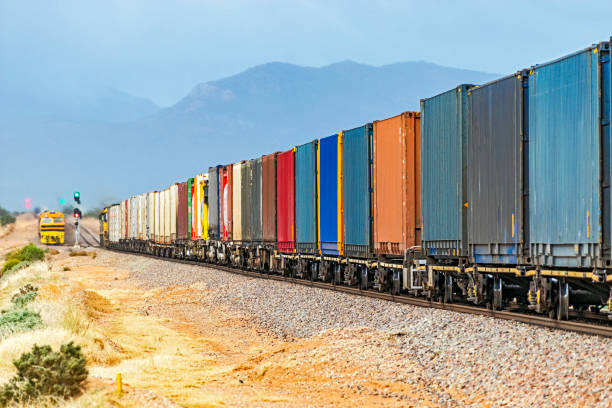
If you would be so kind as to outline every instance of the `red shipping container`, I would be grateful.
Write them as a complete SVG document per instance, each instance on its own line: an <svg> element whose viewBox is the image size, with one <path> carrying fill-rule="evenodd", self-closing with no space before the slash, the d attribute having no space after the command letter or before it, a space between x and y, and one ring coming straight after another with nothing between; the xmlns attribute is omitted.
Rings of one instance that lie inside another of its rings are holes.
<svg viewBox="0 0 612 408"><path fill-rule="evenodd" d="M277 171L276 175L277 179L277 247L280 252L295 252L295 153L295 149L290 150L277 155Z"/></svg>
<svg viewBox="0 0 612 408"><path fill-rule="evenodd" d="M187 186L187 182L178 183L178 203L177 226L177 239L183 240L188 238L188 205Z"/></svg>
<svg viewBox="0 0 612 408"><path fill-rule="evenodd" d="M219 169L219 216L221 240L226 241L232 241L232 214L233 176L233 165L229 164Z"/></svg>

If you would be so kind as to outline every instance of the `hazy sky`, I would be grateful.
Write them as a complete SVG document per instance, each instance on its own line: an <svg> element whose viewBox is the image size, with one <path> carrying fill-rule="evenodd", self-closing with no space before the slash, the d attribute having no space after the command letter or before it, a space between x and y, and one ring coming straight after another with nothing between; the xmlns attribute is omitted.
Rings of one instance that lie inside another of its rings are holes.
<svg viewBox="0 0 612 408"><path fill-rule="evenodd" d="M106 0L26 1L0 0L0 85L24 83L36 87L110 87L148 98L161 105L170 105L190 90L196 83L221 78L264 62L281 61L313 66L319 66L346 59L377 65L400 61L424 60L444 65L505 74L568 53L609 37L612 33L612 1L533 1L520 3L507 1L428 1L354 0L350 1L310 0L213 1L179 0Z"/></svg>

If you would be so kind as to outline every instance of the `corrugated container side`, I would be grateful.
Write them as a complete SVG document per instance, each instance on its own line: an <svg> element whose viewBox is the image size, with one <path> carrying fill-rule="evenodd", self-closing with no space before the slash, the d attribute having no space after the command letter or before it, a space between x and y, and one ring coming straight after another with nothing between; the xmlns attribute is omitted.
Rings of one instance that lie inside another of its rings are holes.
<svg viewBox="0 0 612 408"><path fill-rule="evenodd" d="M135 239L135 232L137 225L137 214L135 202L135 197L130 197L128 200L128 204L129 208L128 212L129 216L128 221L128 239Z"/></svg>
<svg viewBox="0 0 612 408"><path fill-rule="evenodd" d="M604 159L603 167L609 172L609 151L602 155L600 143L601 121L605 117L601 110L599 92L609 104L609 55L604 49L591 48L550 63L534 67L529 77L529 201L530 253L535 264L568 267L593 267L595 260L601 253L601 236L609 243L609 213L604 215L608 222L603 222L600 200L609 203L609 185L604 185L608 192L602 200L600 193L600 158ZM603 90L600 86L600 76L604 71L608 85ZM602 142L609 146L607 132ZM609 174L604 174L605 179L609 182ZM607 61L600 65L600 57ZM604 232L599 228L604 223Z"/></svg>
<svg viewBox="0 0 612 408"><path fill-rule="evenodd" d="M193 212L194 214L194 239L199 239L208 240L208 212L207 197L206 193L208 188L207 184L208 174L198 174L195 179L195 194L194 201L195 203Z"/></svg>
<svg viewBox="0 0 612 408"><path fill-rule="evenodd" d="M232 241L242 242L242 169L246 162L241 162L233 165L233 176L232 185L233 189L232 202L232 219L233 225L232 230L233 234Z"/></svg>
<svg viewBox="0 0 612 408"><path fill-rule="evenodd" d="M155 193L150 191L147 195L148 204L147 217L147 231L146 240L154 240L155 222Z"/></svg>
<svg viewBox="0 0 612 408"><path fill-rule="evenodd" d="M233 177L232 164L223 167L220 174L220 186L222 186L221 191L219 217L221 225L221 239L224 241L230 241L233 239L232 234L232 226L233 216L232 212L233 206L232 202L233 194Z"/></svg>
<svg viewBox="0 0 612 408"><path fill-rule="evenodd" d="M220 166L209 168L208 175L208 197L207 201L208 205L208 235L209 239L214 240L220 239L219 226L220 226L219 219L219 185L219 170Z"/></svg>
<svg viewBox="0 0 612 408"><path fill-rule="evenodd" d="M469 122L468 155L470 159L467 164L468 220L468 240L471 260L476 263L491 263L516 264L522 244L522 183L521 178L523 161L521 144L522 102L523 87L520 75L515 75L471 89L468 96L469 106Z"/></svg>
<svg viewBox="0 0 612 408"><path fill-rule="evenodd" d="M170 242L175 241L177 236L177 228L178 206L178 184L174 184L170 189L170 197L171 195L170 203L171 207L170 208L171 212L170 213L170 223L171 227L170 232Z"/></svg>
<svg viewBox="0 0 612 408"><path fill-rule="evenodd" d="M163 225L162 242L165 243L170 243L171 225L171 219L170 221L171 216L170 189L168 188L163 191L163 198L162 202L163 206L163 220L162 227Z"/></svg>
<svg viewBox="0 0 612 408"><path fill-rule="evenodd" d="M276 184L277 186L276 173L277 157L278 153L262 156L262 184L261 188L262 192L262 237L264 242L276 242L276 220L277 216L276 211Z"/></svg>
<svg viewBox="0 0 612 408"><path fill-rule="evenodd" d="M178 184L178 209L177 232L177 238L183 240L188 238L187 232L188 204L187 187L187 182L182 182Z"/></svg>
<svg viewBox="0 0 612 408"><path fill-rule="evenodd" d="M145 196L146 195L142 194L138 196L138 214L137 237L138 240L144 240L145 222L145 212L146 208L145 201Z"/></svg>
<svg viewBox="0 0 612 408"><path fill-rule="evenodd" d="M317 181L316 172L318 141L314 141L297 147L295 157L295 197L296 207L295 211L296 223L296 248L298 252L305 253L316 253L318 237L317 234L318 225L317 218Z"/></svg>
<svg viewBox="0 0 612 408"><path fill-rule="evenodd" d="M154 194L154 242L160 242L161 238L161 223L163 220L161 213L161 198L160 191L155 191Z"/></svg>
<svg viewBox="0 0 612 408"><path fill-rule="evenodd" d="M120 222L121 228L121 232L120 239L127 239L128 233L128 209L127 200L123 200L121 203L121 218Z"/></svg>
<svg viewBox="0 0 612 408"><path fill-rule="evenodd" d="M262 160L260 158L250 160L251 166L250 191L250 200L249 204L250 220L251 240L258 243L263 241L262 234Z"/></svg>
<svg viewBox="0 0 612 408"><path fill-rule="evenodd" d="M186 190L187 196L187 239L196 239L195 230L195 218L193 213L195 200L195 178L189 178L187 182L187 186Z"/></svg>
<svg viewBox="0 0 612 408"><path fill-rule="evenodd" d="M350 257L368 257L372 252L372 232L371 195L373 190L370 179L372 155L371 156L372 123L367 125L343 132L342 155L343 225L344 229L343 234L344 240L343 244L344 254Z"/></svg>
<svg viewBox="0 0 612 408"><path fill-rule="evenodd" d="M382 255L403 256L406 250L412 247L420 245L420 131L420 114L416 112L405 112L400 115L373 123L373 200L374 252Z"/></svg>
<svg viewBox="0 0 612 408"><path fill-rule="evenodd" d="M319 246L321 253L326 254L338 255L342 253L342 147L342 132L325 138L319 139L317 157L317 169L318 225Z"/></svg>
<svg viewBox="0 0 612 408"><path fill-rule="evenodd" d="M277 247L280 252L290 253L295 251L295 197L295 149L278 154L276 163L277 199Z"/></svg>
<svg viewBox="0 0 612 408"><path fill-rule="evenodd" d="M251 198L251 192L250 187L252 180L252 167L250 160L243 163L241 167L241 201L244 208L241 213L242 233L242 242L250 242L252 239L250 206L252 205Z"/></svg>
<svg viewBox="0 0 612 408"><path fill-rule="evenodd" d="M467 239L467 143L469 131L467 95L470 85L462 85L454 89L434 97L421 101L422 136L422 195L423 217L423 238L424 252L431 256L468 256Z"/></svg>
<svg viewBox="0 0 612 408"><path fill-rule="evenodd" d="M109 216L108 222L109 236L109 242L118 242L120 238L120 205L114 205L109 208L108 214Z"/></svg>
<svg viewBox="0 0 612 408"><path fill-rule="evenodd" d="M135 196L130 199L130 202L131 206L130 213L131 223L130 238L132 239L136 239L137 235L138 221L138 198L139 197Z"/></svg>

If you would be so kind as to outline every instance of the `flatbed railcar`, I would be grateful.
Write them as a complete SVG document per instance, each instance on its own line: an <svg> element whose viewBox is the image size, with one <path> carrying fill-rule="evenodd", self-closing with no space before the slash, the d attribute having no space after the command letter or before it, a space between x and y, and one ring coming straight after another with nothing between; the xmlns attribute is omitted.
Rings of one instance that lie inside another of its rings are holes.
<svg viewBox="0 0 612 408"><path fill-rule="evenodd" d="M610 127L612 86L609 42L603 42L555 61L532 67L480 86L465 84L421 101L421 112L409 112L339 132L281 152L233 164L211 167L207 172L160 191L143 194L104 209L100 219L104 247L246 269L450 302L466 302L497 310L506 309L528 311L566 320L572 311L588 311L610 316L612 305L612 220L610 180L612 176Z"/></svg>

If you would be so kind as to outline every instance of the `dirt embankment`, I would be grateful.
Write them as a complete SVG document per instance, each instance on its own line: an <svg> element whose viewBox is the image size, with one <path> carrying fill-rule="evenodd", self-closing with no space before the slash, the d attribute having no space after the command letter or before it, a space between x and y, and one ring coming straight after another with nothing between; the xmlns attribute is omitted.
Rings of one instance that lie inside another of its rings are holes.
<svg viewBox="0 0 612 408"><path fill-rule="evenodd" d="M40 288L39 307L48 311L41 314L48 323L45 329L21 334L12 341L5 341L5 360L9 362L30 345L45 339L56 347L72 338L84 346L90 372L85 395L76 400L124 406L216 406L270 406L297 407L320 406L392 406L409 397L413 401L424 400L413 386L394 384L390 381L369 381L374 373L356 364L354 349L359 347L350 331L329 332L307 339L283 338L257 325L252 319L219 303L210 304L214 289L200 284L146 287L126 269L122 268L126 255L91 249L81 256L72 256L68 248L58 247L58 252L48 255L45 264L36 267L34 282ZM4 252L37 239L37 223L34 217L21 217L13 232L0 241L0 251ZM116 396L114 380L119 372L123 375L126 392L121 396ZM8 363L0 367L0 378L7 379L14 369ZM374 342L384 341L375 330L360 334ZM18 280L21 284L29 279L27 269ZM377 371L379 379L388 377L382 368ZM17 340L21 346L7 347Z"/></svg>

